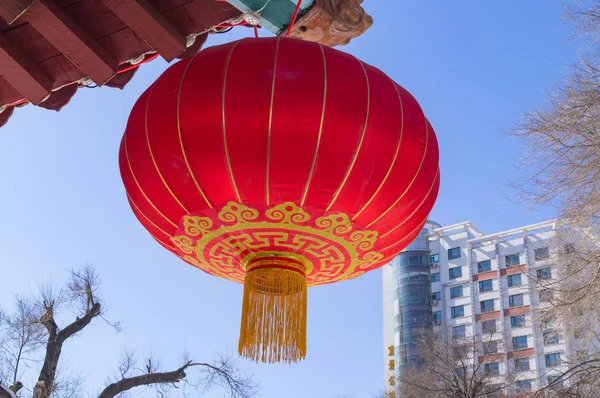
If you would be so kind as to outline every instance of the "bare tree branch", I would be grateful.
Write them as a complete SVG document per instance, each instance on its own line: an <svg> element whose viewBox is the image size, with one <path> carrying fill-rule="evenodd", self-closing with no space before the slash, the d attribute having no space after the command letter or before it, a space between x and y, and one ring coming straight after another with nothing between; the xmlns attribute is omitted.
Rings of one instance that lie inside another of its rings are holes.
<svg viewBox="0 0 600 398"><path fill-rule="evenodd" d="M11 394L11 391L3 386L4 385L0 385L0 398L14 398L13 394Z"/></svg>
<svg viewBox="0 0 600 398"><path fill-rule="evenodd" d="M16 398L12 393L27 394L35 398L81 398L83 388L83 378L66 372L61 362L61 355L64 344L71 338L83 330L96 318L101 319L117 330L117 324L106 321L104 300L99 295L100 281L93 267L88 265L71 272L66 287L60 288L47 284L40 286L37 296L32 299L16 296L14 313L8 314L0 311L0 383L11 384L8 390L0 387L0 398ZM137 365L135 351L126 351L120 360L117 378L98 395L103 398L121 395L137 387L150 387L155 389L158 396L163 397L169 390L183 386L182 391L185 397L185 387L205 390L214 386L222 386L230 398L249 398L255 394L257 387L251 377L241 374L229 358L219 358L215 363L195 362L186 356L178 369L162 372L160 360L151 356L142 364ZM24 387L19 378L34 365L40 373L34 386ZM58 320L64 319L59 314L67 309L77 314L72 322L62 328ZM191 380L185 373L192 369L197 369L198 380Z"/></svg>
<svg viewBox="0 0 600 398"><path fill-rule="evenodd" d="M0 387L0 398L16 398L12 393L29 394L34 398L81 398L83 388L83 377L67 373L60 363L63 346L71 338L83 330L96 318L104 320L109 326L118 329L117 324L106 321L104 301L99 294L100 280L92 266L88 265L70 272L68 283L62 288L47 284L41 285L35 298L16 297L14 313L8 314L0 311L0 383L11 384L7 391ZM185 397L185 387L204 390L216 386L223 387L230 398L249 398L255 394L257 386L250 377L240 373L229 358L220 358L214 363L192 361L186 354L179 368L172 371L162 371L160 360L151 356L138 367L134 351L125 351L119 362L117 378L98 395L103 398L121 395L137 387L153 387L159 397L163 397L168 391L181 385ZM40 372L34 387L24 388L19 378L35 364ZM61 327L57 319L64 319L59 313L67 310L74 311L77 315L71 323ZM197 369L198 376L197 380L190 380L185 373L192 369Z"/></svg>
<svg viewBox="0 0 600 398"><path fill-rule="evenodd" d="M502 348L503 339L492 332L475 333L462 337L452 337L451 330L441 337L429 330L424 330L415 343L419 346L425 363L410 366L402 371L400 377L400 388L401 396L416 396L428 398L482 398L495 394L499 395L514 384L515 371L510 369L499 369L497 374L494 368L487 368L486 364L499 362L494 358Z"/></svg>
<svg viewBox="0 0 600 398"><path fill-rule="evenodd" d="M584 43L579 59L567 72L563 81L550 90L545 106L526 115L511 134L524 144L525 154L518 164L524 176L513 184L521 199L535 205L553 205L566 228L559 228L552 250L558 253L560 267L552 268L552 278L548 280L537 278L535 271L528 274L530 281L539 285L539 291L545 294L542 305L544 312L539 322L547 333L553 332L553 325L563 325L562 338L573 342L577 353L561 361L567 370L552 374L553 378L536 392L537 396L584 397L600 396L600 320L598 316L600 312L600 229L600 67L600 0L574 0L568 5L567 20L575 27L576 37Z"/></svg>
<svg viewBox="0 0 600 398"><path fill-rule="evenodd" d="M43 299L41 303L44 312L40 318L40 322L48 332L45 357L34 392L34 398L48 398L55 387L56 373L63 345L66 340L82 330L95 318L101 314L101 304L96 296L99 280L95 272L91 266L87 266L78 271L72 271L70 281L67 286L67 290L55 295L66 299L71 302L78 302L83 314L60 331L54 317L55 306L57 302L54 296L46 291L43 295Z"/></svg>
<svg viewBox="0 0 600 398"><path fill-rule="evenodd" d="M150 358L145 361L146 373L137 376L125 377L109 385L100 393L99 398L111 398L137 387L156 385L168 385L174 387L187 377L186 370L195 367L200 368L202 376L201 381L197 386L201 385L206 389L216 385L225 386L231 398L250 398L256 391L257 387L250 377L243 377L233 367L230 359L221 359L214 364L199 362L188 361L175 371L160 372L156 362ZM119 369L122 375L126 375L134 365L135 361L131 353L126 353Z"/></svg>
<svg viewBox="0 0 600 398"><path fill-rule="evenodd" d="M178 383L187 376L185 372L185 366L174 371L168 372L151 373L122 379L118 382L111 384L104 389L99 396L99 398L111 398L116 396L121 393L136 387L157 384Z"/></svg>

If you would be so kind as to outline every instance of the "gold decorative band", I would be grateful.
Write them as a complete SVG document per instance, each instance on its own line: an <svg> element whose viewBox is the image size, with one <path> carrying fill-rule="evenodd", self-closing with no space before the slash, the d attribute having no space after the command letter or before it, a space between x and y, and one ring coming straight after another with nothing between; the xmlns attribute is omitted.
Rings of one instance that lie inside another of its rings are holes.
<svg viewBox="0 0 600 398"><path fill-rule="evenodd" d="M247 274L255 271L267 269L273 270L275 269L292 271L300 274L304 276L306 273L306 267L301 261L287 256L270 256L268 257L260 257L250 260L246 265L246 272Z"/></svg>

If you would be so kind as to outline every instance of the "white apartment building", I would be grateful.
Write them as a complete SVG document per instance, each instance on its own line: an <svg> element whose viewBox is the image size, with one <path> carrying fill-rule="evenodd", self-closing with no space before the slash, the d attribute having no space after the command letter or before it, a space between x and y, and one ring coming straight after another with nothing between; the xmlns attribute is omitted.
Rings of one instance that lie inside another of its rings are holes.
<svg viewBox="0 0 600 398"><path fill-rule="evenodd" d="M398 386L398 376L404 366L418 359L418 349L410 344L411 329L431 327L443 338L478 336L486 335L493 343L487 354L478 359L486 365L486 370L502 375L511 374L516 382L514 387L524 391L546 384L559 374L562 369L561 359L570 354L574 347L560 332L560 325L541 325L539 319L540 312L550 305L545 298L551 293L541 288L534 278L545 279L556 278L558 271L556 257L557 248L554 240L556 228L554 220L485 236L471 221L444 227L432 222L428 223L421 236L383 269L384 341L384 377L387 389L394 391Z"/></svg>

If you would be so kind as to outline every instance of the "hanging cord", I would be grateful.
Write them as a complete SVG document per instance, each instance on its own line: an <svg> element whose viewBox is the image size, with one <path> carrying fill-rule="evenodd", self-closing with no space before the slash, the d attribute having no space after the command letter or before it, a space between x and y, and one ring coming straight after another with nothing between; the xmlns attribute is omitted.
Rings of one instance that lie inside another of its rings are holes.
<svg viewBox="0 0 600 398"><path fill-rule="evenodd" d="M294 13L291 20L287 31L285 35L285 37L289 37L289 36L294 25L296 21L302 2L302 0L298 0Z"/></svg>
<svg viewBox="0 0 600 398"><path fill-rule="evenodd" d="M147 63L155 59L159 56L158 53L148 53L143 60L135 64L124 65L128 63L126 62L121 63L119 69L115 73L115 75L123 73L136 68L143 64ZM21 105L30 101L26 97L17 101L3 105L9 107ZM61 89L66 86L74 84L79 84L85 79L80 79L80 80L69 83L52 89L51 92L57 91ZM95 88L99 86L96 85L90 85L93 83L85 84L84 82L83 87Z"/></svg>
<svg viewBox="0 0 600 398"><path fill-rule="evenodd" d="M244 13L238 16L221 22L193 35L195 37L202 35L206 33L224 33L229 31L232 29L227 29L239 26L253 26L255 29L255 34L258 38L257 27L260 21L260 13L269 5L272 0L267 0L262 7L255 11Z"/></svg>
<svg viewBox="0 0 600 398"><path fill-rule="evenodd" d="M260 9L255 12L258 13L259 13L263 11L267 6L270 2L272 0L267 0L265 4Z"/></svg>
<svg viewBox="0 0 600 398"><path fill-rule="evenodd" d="M116 74L124 73L125 72L136 68L143 64L147 63L157 58L158 58L159 54L157 53L152 53L154 54L150 54L142 60L140 62L126 66L119 68L116 72Z"/></svg>

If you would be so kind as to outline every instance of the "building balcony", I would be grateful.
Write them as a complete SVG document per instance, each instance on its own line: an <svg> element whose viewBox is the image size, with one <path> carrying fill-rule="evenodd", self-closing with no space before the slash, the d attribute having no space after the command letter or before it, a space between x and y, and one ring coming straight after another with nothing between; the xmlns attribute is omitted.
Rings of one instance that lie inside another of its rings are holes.
<svg viewBox="0 0 600 398"><path fill-rule="evenodd" d="M496 278L497 276L497 271L495 270L491 271L473 275L473 281L478 281Z"/></svg>
<svg viewBox="0 0 600 398"><path fill-rule="evenodd" d="M507 358L509 359L513 359L525 357L530 357L534 356L536 350L532 347L529 348L527 348L511 351L507 353Z"/></svg>
<svg viewBox="0 0 600 398"><path fill-rule="evenodd" d="M527 268L525 264L521 264L523 265L512 266L508 268L504 268L500 269L500 275L503 276L512 275L520 273L525 273Z"/></svg>
<svg viewBox="0 0 600 398"><path fill-rule="evenodd" d="M479 357L479 363L499 362L504 360L504 354L502 353L493 353L495 354L490 354L482 356Z"/></svg>
<svg viewBox="0 0 600 398"><path fill-rule="evenodd" d="M511 316L516 315L525 314L530 312L530 305L526 305L524 306L516 307L505 309L504 310L504 316Z"/></svg>
<svg viewBox="0 0 600 398"><path fill-rule="evenodd" d="M492 319L500 319L501 317L501 312L499 311L494 311L492 312L491 312L476 314L476 320L479 321L484 321Z"/></svg>

